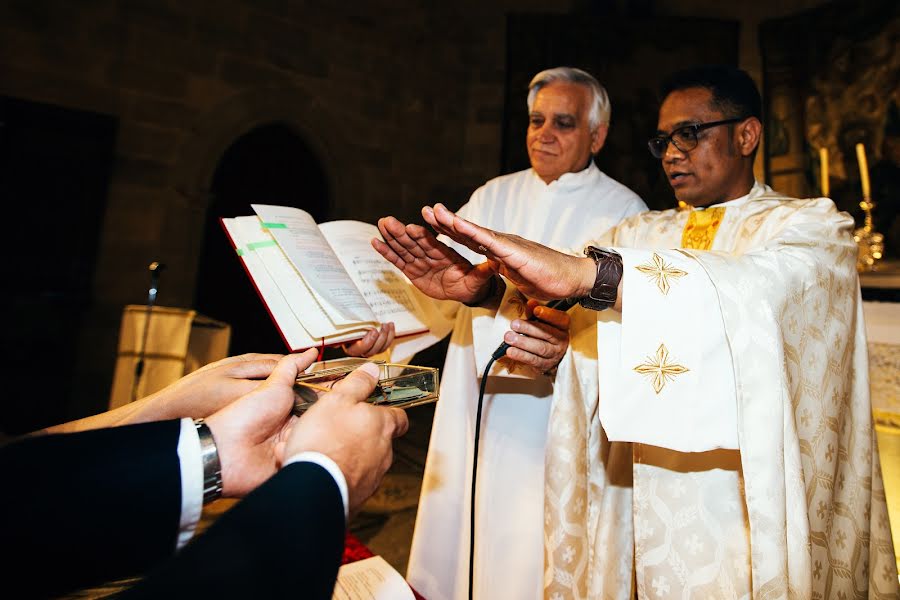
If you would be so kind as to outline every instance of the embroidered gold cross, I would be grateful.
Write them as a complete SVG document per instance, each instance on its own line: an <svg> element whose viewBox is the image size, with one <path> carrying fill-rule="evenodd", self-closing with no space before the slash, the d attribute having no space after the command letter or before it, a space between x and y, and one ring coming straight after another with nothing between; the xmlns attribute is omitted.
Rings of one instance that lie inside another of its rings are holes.
<svg viewBox="0 0 900 600"><path fill-rule="evenodd" d="M680 365L668 362L668 351L662 342L656 352L655 361L653 357L648 357L647 361L637 366L633 369L636 373L653 377L653 388L658 395L664 387L667 381L674 380L674 377L690 370Z"/></svg>
<svg viewBox="0 0 900 600"><path fill-rule="evenodd" d="M669 278L679 278L687 275L687 272L675 268L665 262L657 253L653 253L653 263L640 265L634 267L639 271L645 274L652 279L655 279L658 287L665 296L670 288Z"/></svg>

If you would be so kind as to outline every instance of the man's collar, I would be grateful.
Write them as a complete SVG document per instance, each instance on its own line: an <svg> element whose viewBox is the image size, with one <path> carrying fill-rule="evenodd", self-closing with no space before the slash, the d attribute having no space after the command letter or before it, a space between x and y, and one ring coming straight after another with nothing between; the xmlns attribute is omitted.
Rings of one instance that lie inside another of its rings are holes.
<svg viewBox="0 0 900 600"><path fill-rule="evenodd" d="M758 197L771 192L772 190L767 186L754 179L754 183L749 192L745 195L738 198L723 202L702 207L696 207L695 210L700 210L712 207L736 207L744 204Z"/></svg>
<svg viewBox="0 0 900 600"><path fill-rule="evenodd" d="M599 171L595 164L592 156L585 167L578 171L565 173L556 180L547 185L556 185L564 188L577 187L582 185L597 172Z"/></svg>

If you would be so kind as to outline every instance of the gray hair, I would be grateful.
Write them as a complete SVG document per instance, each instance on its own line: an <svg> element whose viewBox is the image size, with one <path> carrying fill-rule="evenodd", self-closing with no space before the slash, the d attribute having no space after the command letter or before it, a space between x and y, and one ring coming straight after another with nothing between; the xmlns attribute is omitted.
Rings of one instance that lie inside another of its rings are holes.
<svg viewBox="0 0 900 600"><path fill-rule="evenodd" d="M529 113L532 109L537 92L542 88L555 81L563 81L582 85L590 89L592 96L592 100L589 115L589 125L592 132L600 125L609 123L611 112L611 105L605 88L591 75L583 70L571 67L557 67L542 71L535 75L529 84L527 102Z"/></svg>

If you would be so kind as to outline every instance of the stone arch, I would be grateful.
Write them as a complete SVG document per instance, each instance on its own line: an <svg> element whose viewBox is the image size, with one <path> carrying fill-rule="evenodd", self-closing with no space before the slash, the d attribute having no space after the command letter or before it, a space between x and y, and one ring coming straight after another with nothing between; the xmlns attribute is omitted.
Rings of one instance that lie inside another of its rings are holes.
<svg viewBox="0 0 900 600"><path fill-rule="evenodd" d="M173 173L172 183L175 190L192 209L205 211L208 204L208 188L219 161L227 149L239 138L256 127L273 122L281 122L291 128L316 152L325 170L332 195L332 206L335 214L348 214L359 194L359 163L343 122L330 113L315 96L297 87L253 89L234 95L208 112L197 122L192 135L182 146Z"/></svg>
<svg viewBox="0 0 900 600"><path fill-rule="evenodd" d="M295 86L257 88L235 94L203 114L191 127L188 139L181 145L169 178L171 204L163 235L171 247L180 248L179 254L183 261L179 268L178 295L183 305L190 304L195 295L197 271L203 246L203 234L210 201L210 185L220 160L231 146L244 135L260 126L275 122L283 124L295 132L316 154L324 170L330 192L331 214L339 216L352 214L354 205L361 196L361 176L358 157L345 123L330 112L314 94Z"/></svg>

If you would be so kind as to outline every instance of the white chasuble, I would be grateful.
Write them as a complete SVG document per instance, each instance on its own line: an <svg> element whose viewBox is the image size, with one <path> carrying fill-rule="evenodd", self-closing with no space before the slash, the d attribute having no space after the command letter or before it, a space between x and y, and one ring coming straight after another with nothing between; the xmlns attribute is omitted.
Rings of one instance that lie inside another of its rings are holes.
<svg viewBox="0 0 900 600"><path fill-rule="evenodd" d="M476 502L474 597L484 599L538 599L542 595L544 470L546 433L554 383L552 378L504 361L492 369L484 396ZM468 596L469 508L476 408L481 374L491 353L501 344L511 320L524 315L525 299L516 290L508 288L498 311L458 307L441 380L440 398L436 407L406 579L428 600L464 599ZM458 214L480 225L532 239L562 251L581 253L590 238L647 207L634 193L591 166L579 173L568 173L548 186L531 169L494 179L478 189ZM485 259L460 246L452 244L462 255L476 263ZM595 336L595 322L583 323L592 340ZM596 381L596 369L588 377Z"/></svg>
<svg viewBox="0 0 900 600"><path fill-rule="evenodd" d="M826 199L791 200L757 184L748 196L719 206L714 229L692 229L691 211L652 212L630 218L595 244L623 250L623 313L597 312L597 388L574 377L556 383L548 440L545 533L545 597L551 598L682 598L897 598L897 578L870 410L865 343L850 218ZM590 340L574 340L559 373L590 367Z"/></svg>

